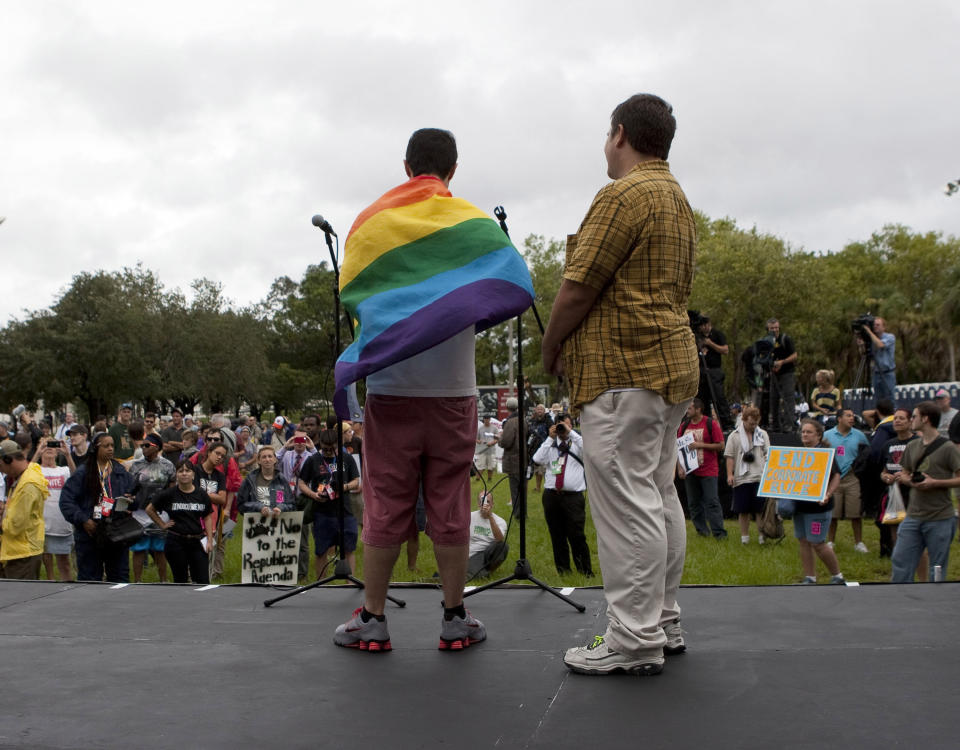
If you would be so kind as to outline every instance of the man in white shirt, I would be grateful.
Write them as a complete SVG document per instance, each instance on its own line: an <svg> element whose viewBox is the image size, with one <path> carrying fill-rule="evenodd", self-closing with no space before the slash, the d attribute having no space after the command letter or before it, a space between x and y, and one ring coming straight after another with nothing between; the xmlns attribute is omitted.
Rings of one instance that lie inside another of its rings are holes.
<svg viewBox="0 0 960 750"><path fill-rule="evenodd" d="M475 463L477 472L481 474L486 469L488 483L492 481L494 472L497 468L496 447L499 441L500 431L491 421L491 415L483 414L482 422L478 427L476 442Z"/></svg>
<svg viewBox="0 0 960 750"><path fill-rule="evenodd" d="M493 512L493 494L488 492L481 492L478 499L478 509L471 513L470 522L470 536L467 575L468 580L477 576L489 576L504 560L508 550L505 540L507 525L505 520Z"/></svg>
<svg viewBox="0 0 960 750"><path fill-rule="evenodd" d="M555 564L558 574L570 573L570 552L577 571L586 576L593 576L588 544L585 535L585 477L582 459L583 451L582 437L573 430L570 415L563 414L549 429L548 437L541 445L533 456L534 462L547 466L542 500L544 513L551 539Z"/></svg>
<svg viewBox="0 0 960 750"><path fill-rule="evenodd" d="M55 438L60 441L67 442L69 430L76 424L75 419L75 415L68 411L65 415L65 420L58 428L55 434Z"/></svg>

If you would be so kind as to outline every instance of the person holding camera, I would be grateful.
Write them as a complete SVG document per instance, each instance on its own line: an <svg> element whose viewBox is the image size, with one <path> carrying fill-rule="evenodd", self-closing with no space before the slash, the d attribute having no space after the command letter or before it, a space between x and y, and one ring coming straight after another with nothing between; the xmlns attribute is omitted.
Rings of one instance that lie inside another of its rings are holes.
<svg viewBox="0 0 960 750"><path fill-rule="evenodd" d="M697 345L704 367L701 371L701 379L697 396L706 404L712 404L724 431L733 429L733 422L724 391L725 374L722 368L721 356L729 354L729 348L725 335L713 327L710 318L706 315L700 315L697 333Z"/></svg>
<svg viewBox="0 0 960 750"><path fill-rule="evenodd" d="M743 409L741 424L728 436L724 452L728 485L733 489L733 511L737 513L741 535L741 542L745 544L749 543L749 528L751 515L757 520L763 514L765 499L758 496L763 470L770 447L769 435L759 425L761 414L759 408L751 405ZM759 545L765 542L763 534L758 532Z"/></svg>
<svg viewBox="0 0 960 750"><path fill-rule="evenodd" d="M768 418L771 431L789 433L796 431L795 398L796 385L795 376L795 364L797 360L797 353L791 338L786 334L781 333L778 319L772 318L767 321L767 331L773 342L772 364L770 374L770 405Z"/></svg>
<svg viewBox="0 0 960 750"><path fill-rule="evenodd" d="M861 325L862 330L872 344L872 350L874 365L872 383L875 401L886 397L895 403L894 393L896 386L895 357L895 335L886 331L884 318L875 317L871 325Z"/></svg>
<svg viewBox="0 0 960 750"><path fill-rule="evenodd" d="M573 430L570 415L563 415L548 429L548 437L539 447L533 457L534 461L547 467L542 501L544 514L551 540L555 565L559 574L569 573L571 551L577 572L587 576L592 576L590 553L585 534L586 504L584 493L586 486L583 462L583 441L581 436Z"/></svg>
<svg viewBox="0 0 960 750"><path fill-rule="evenodd" d="M350 503L344 503L343 495L360 487L360 476L356 464L345 450L337 457L337 431L326 429L319 434L320 450L308 459L299 476L299 492L312 502L312 508L304 512L311 513L316 557L316 571L319 578L330 554L334 551L339 539L339 527L338 508L343 504L344 542L345 549L340 550L340 555L349 562L351 570L355 570L355 551L359 534L357 518L352 514ZM338 461L343 463L344 488L338 486Z"/></svg>
<svg viewBox="0 0 960 750"><path fill-rule="evenodd" d="M38 464L30 462L23 450L17 442L8 439L0 442L0 470L6 482L12 489L5 503L0 502L0 511L2 515L2 544L0 548L0 578L31 580L38 580L44 549L45 528L44 519L44 502L49 493L46 481Z"/></svg>
<svg viewBox="0 0 960 750"><path fill-rule="evenodd" d="M946 579L950 545L955 534L957 525L953 503L950 494L951 488L960 487L960 452L954 444L938 434L941 411L933 401L923 401L914 408L911 418L911 428L920 434L920 439L908 443L901 458L902 471L895 475L895 481L911 489L906 517L900 525L891 559L892 565L891 581L895 583L911 582L924 547L929 551L929 579L934 581ZM881 476L885 482L890 483L891 475L886 472ZM935 573L940 567L940 579Z"/></svg>

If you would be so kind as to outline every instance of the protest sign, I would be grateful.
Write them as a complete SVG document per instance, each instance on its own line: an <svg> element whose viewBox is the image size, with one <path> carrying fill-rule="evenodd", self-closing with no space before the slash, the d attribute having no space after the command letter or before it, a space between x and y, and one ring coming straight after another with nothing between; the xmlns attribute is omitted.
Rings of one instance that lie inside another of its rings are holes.
<svg viewBox="0 0 960 750"><path fill-rule="evenodd" d="M678 455L684 470L687 474L699 469L699 462L697 450L690 447L694 441L695 437L693 432L687 432L677 439Z"/></svg>
<svg viewBox="0 0 960 750"><path fill-rule="evenodd" d="M244 515L242 525L243 532L241 566L241 583L297 583L297 571L303 511L283 512L277 517L264 517L259 514L249 513Z"/></svg>
<svg viewBox="0 0 960 750"><path fill-rule="evenodd" d="M767 497L789 499L804 502L820 502L825 499L834 455L833 449L820 448L771 447L764 469L758 495Z"/></svg>

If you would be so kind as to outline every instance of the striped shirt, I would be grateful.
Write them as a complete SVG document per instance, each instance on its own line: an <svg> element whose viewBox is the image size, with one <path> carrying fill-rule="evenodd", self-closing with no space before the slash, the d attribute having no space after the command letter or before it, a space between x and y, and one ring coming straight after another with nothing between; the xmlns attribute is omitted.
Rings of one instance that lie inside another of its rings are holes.
<svg viewBox="0 0 960 750"><path fill-rule="evenodd" d="M576 235L568 236L564 278L600 291L590 311L563 344L564 365L571 384L571 403L577 406L588 403L605 391L635 387L654 391L670 403L680 403L696 395L699 377L697 351L686 311L693 281L696 238L694 215L684 194L664 160L640 162L626 175L600 189Z"/></svg>

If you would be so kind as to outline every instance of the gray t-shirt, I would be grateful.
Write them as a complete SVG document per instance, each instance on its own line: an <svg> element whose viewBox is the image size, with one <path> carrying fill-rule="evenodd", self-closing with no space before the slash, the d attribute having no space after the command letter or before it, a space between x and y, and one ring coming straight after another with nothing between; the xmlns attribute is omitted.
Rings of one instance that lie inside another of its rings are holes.
<svg viewBox="0 0 960 750"><path fill-rule="evenodd" d="M170 441L181 442L184 428L177 429L171 426L165 428L161 431L160 435L165 444ZM163 451L163 457L173 463L178 461L182 450L178 448L176 449Z"/></svg>
<svg viewBox="0 0 960 750"><path fill-rule="evenodd" d="M921 438L908 443L901 459L901 464L905 472L912 473L920 471L935 479L952 479L960 469L960 451L957 446L948 440L927 456L918 467L917 462L929 445L924 445ZM908 517L921 521L934 521L954 518L954 510L949 488L940 488L929 490L911 489Z"/></svg>
<svg viewBox="0 0 960 750"><path fill-rule="evenodd" d="M409 397L458 397L476 395L475 344L475 328L471 326L434 347L382 370L367 377L367 393Z"/></svg>
<svg viewBox="0 0 960 750"><path fill-rule="evenodd" d="M954 408L950 408L947 412L941 414L938 430L939 434L944 437L949 437L948 433L951 422L957 414L958 410Z"/></svg>

